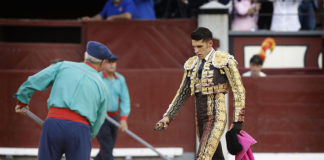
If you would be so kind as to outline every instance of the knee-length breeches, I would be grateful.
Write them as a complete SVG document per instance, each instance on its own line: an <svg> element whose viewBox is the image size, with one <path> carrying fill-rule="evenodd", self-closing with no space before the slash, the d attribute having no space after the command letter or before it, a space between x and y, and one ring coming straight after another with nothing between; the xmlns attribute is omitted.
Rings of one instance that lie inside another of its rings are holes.
<svg viewBox="0 0 324 160"><path fill-rule="evenodd" d="M200 141L199 148L196 158L198 160L224 160L224 158L221 146L220 139L224 132L227 120L226 108L225 101L225 97L224 93L220 93L207 95L203 95L200 93L195 94L196 126L197 134Z"/></svg>

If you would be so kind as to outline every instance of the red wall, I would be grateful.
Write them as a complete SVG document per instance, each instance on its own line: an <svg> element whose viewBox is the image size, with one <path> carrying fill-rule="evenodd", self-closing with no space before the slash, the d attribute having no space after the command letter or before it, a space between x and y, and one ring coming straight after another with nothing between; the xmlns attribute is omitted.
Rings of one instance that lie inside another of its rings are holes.
<svg viewBox="0 0 324 160"><path fill-rule="evenodd" d="M81 44L70 44L48 43L10 43L0 42L0 69L13 70L26 70L24 71L33 70L39 70L44 68L51 64L51 61L57 59L73 61L83 61L83 56L81 52Z"/></svg>
<svg viewBox="0 0 324 160"><path fill-rule="evenodd" d="M156 122L160 120L163 114L172 100L180 84L183 72L182 70L153 69L155 70L121 70L121 73L125 75L129 88L131 99L131 104L132 108L130 117L129 118L129 128L141 137L142 137L154 146L159 147L183 147L185 151L194 152L195 146L194 104L192 99L188 101L179 114L166 131L158 132L153 131ZM120 134L117 140L117 147L143 147L125 134Z"/></svg>
<svg viewBox="0 0 324 160"><path fill-rule="evenodd" d="M246 121L243 128L254 137L259 142L253 146L253 150L257 152L322 152L324 149L324 97L324 75L289 75L287 76L281 75L279 76L269 76L265 78L243 78L244 85L246 89ZM233 104L231 100L231 106Z"/></svg>
<svg viewBox="0 0 324 160"><path fill-rule="evenodd" d="M21 72L3 71L3 69L0 73L0 98L1 109L0 116L0 147L37 147L38 145L41 129L41 127L25 116L21 115L15 113L14 109L16 102L14 98L13 99L13 94L17 91L18 87L22 82L26 80L27 76L32 73ZM47 109L45 109L46 103L46 97L50 94L47 90L46 92L38 92L34 95L32 100L30 104L31 110L33 112L40 116L43 120L46 117Z"/></svg>
<svg viewBox="0 0 324 160"><path fill-rule="evenodd" d="M86 29L85 37L85 41L95 40L106 44L112 51L114 53L119 56L120 60L119 64L119 68L133 69L154 68L182 68L183 65L186 59L194 54L191 45L190 33L196 29L196 22L193 20L169 20L147 21L137 21L130 23L129 21L107 22L91 22L85 24Z"/></svg>

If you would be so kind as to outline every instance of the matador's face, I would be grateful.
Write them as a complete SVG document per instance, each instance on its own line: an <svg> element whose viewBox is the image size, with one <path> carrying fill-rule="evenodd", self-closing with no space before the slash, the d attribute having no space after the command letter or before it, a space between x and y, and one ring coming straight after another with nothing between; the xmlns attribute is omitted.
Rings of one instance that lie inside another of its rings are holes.
<svg viewBox="0 0 324 160"><path fill-rule="evenodd" d="M192 40L192 45L195 53L198 57L200 59L204 59L208 54L211 51L213 43L212 40L205 41L201 40Z"/></svg>

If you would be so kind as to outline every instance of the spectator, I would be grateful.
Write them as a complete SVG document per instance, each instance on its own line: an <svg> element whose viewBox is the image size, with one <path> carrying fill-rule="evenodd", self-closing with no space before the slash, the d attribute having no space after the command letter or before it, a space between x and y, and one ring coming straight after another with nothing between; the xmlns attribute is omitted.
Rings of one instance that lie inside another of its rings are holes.
<svg viewBox="0 0 324 160"><path fill-rule="evenodd" d="M261 71L262 69L263 61L259 55L254 55L250 60L250 71L246 72L241 75L244 77L266 77L266 74Z"/></svg>
<svg viewBox="0 0 324 160"><path fill-rule="evenodd" d="M232 22L232 30L239 31L253 31L257 30L258 12L260 9L260 4L258 3L254 0L234 0L234 11L233 9L234 14L234 18Z"/></svg>
<svg viewBox="0 0 324 160"><path fill-rule="evenodd" d="M199 8L200 8L200 6L204 5L204 4L209 2L213 0L180 0L183 1L187 1L188 3L188 5L190 17L197 17ZM229 0L215 0L221 4L226 5L231 1Z"/></svg>
<svg viewBox="0 0 324 160"><path fill-rule="evenodd" d="M252 57L250 60L250 71L246 72L241 75L244 77L248 77L252 76L259 77L266 77L266 74L261 71L262 69L263 62L264 62L266 57L266 53L269 49L271 52L273 51L276 44L275 40L272 38L267 37L262 43L261 48L261 49L257 55L252 56Z"/></svg>
<svg viewBox="0 0 324 160"><path fill-rule="evenodd" d="M316 25L316 11L318 7L318 1L316 0L303 0L300 5L299 8L299 19L301 24L301 28L304 30L311 30L315 29Z"/></svg>
<svg viewBox="0 0 324 160"><path fill-rule="evenodd" d="M101 12L96 15L92 17L87 16L83 17L82 18L83 21L96 20L115 20L119 19L130 20L134 18L135 9L135 5L133 1L131 0L108 0L105 5Z"/></svg>
<svg viewBox="0 0 324 160"><path fill-rule="evenodd" d="M260 30L264 29L269 30L270 28L271 22L273 11L273 5L271 1L261 0L259 0L260 6L261 6L259 12L258 25L258 29Z"/></svg>
<svg viewBox="0 0 324 160"><path fill-rule="evenodd" d="M135 19L149 20L153 20L156 19L154 7L154 0L134 0L135 6L136 6L136 10Z"/></svg>
<svg viewBox="0 0 324 160"><path fill-rule="evenodd" d="M274 9L272 18L271 29L273 31L296 31L300 30L301 27L298 16L298 8L301 1L302 0L274 0L273 3Z"/></svg>
<svg viewBox="0 0 324 160"><path fill-rule="evenodd" d="M156 14L158 18L187 18L188 16L188 6L185 0L157 0L155 4Z"/></svg>

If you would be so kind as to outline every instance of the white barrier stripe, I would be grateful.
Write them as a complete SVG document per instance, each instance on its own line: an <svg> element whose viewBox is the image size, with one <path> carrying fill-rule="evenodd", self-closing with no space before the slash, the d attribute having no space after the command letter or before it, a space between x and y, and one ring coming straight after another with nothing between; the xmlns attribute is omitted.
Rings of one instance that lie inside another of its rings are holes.
<svg viewBox="0 0 324 160"><path fill-rule="evenodd" d="M254 153L253 154L255 159L258 160L324 160L324 152L319 152L313 153L307 152L303 153L299 152L293 153L266 153L256 152ZM231 155L229 155L228 158L228 160L235 160L235 157Z"/></svg>
<svg viewBox="0 0 324 160"><path fill-rule="evenodd" d="M142 157L149 156L159 156L149 148L114 148L113 153L114 156L116 157L135 156L133 157L140 156L144 156ZM0 155L4 155L23 156L37 156L38 154L38 148L18 148L4 147L0 147ZM168 147L164 148L156 148L157 150L163 154L168 156L169 157L179 156L183 155L183 148L173 147ZM99 149L94 147L91 151L91 155L92 157L96 156L99 151Z"/></svg>

